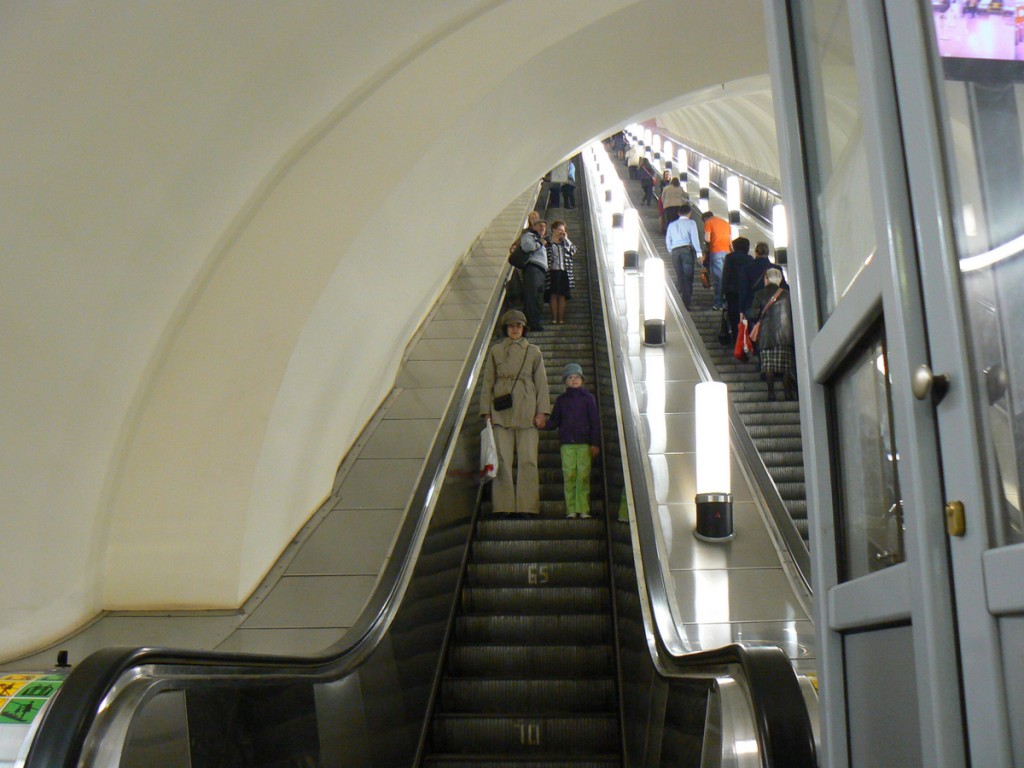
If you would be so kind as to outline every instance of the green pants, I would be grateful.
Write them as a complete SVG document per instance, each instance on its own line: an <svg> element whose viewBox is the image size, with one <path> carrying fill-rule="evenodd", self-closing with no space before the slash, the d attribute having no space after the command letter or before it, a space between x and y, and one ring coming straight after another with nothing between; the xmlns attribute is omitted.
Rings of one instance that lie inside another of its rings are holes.
<svg viewBox="0 0 1024 768"><path fill-rule="evenodd" d="M590 515L590 491L591 463L590 446L585 444L567 444L561 446L561 453L565 503L567 516Z"/></svg>

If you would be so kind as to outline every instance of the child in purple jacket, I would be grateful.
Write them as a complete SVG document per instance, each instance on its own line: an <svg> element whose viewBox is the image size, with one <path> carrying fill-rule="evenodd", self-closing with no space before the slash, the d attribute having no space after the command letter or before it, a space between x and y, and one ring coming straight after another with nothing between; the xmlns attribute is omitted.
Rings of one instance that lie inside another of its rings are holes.
<svg viewBox="0 0 1024 768"><path fill-rule="evenodd" d="M581 366L575 363L569 363L563 369L562 378L566 386L566 391L557 398L545 429L558 429L561 448L561 455L567 518L590 518L590 482L592 458L596 457L600 450L600 425L598 409L595 397L583 387L584 379Z"/></svg>

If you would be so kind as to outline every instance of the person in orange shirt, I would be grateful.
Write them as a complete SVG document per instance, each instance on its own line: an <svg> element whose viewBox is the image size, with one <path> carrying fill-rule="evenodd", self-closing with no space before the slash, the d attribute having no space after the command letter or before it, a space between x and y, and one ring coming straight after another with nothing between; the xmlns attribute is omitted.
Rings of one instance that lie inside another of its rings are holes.
<svg viewBox="0 0 1024 768"><path fill-rule="evenodd" d="M716 216L711 211L707 211L702 214L704 225L707 256L702 264L710 270L714 291L714 301L713 310L719 311L723 308L722 285L722 274L725 258L731 247L731 227L728 221Z"/></svg>

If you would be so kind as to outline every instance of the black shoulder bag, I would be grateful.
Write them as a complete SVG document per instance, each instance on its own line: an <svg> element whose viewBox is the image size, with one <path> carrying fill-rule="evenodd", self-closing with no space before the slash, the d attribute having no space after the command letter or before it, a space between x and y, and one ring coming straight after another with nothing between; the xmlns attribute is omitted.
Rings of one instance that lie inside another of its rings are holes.
<svg viewBox="0 0 1024 768"><path fill-rule="evenodd" d="M511 389L508 394L503 395L493 398L492 403L492 410L497 411L503 411L511 408L513 403L513 397ZM528 353L529 345L524 353L524 359L513 383L512 389L513 391L518 380L526 361Z"/></svg>

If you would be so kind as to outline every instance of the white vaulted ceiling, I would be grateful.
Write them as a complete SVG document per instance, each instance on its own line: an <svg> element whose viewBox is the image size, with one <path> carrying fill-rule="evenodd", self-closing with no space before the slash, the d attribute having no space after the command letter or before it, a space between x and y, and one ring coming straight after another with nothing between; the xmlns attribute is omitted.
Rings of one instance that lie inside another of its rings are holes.
<svg viewBox="0 0 1024 768"><path fill-rule="evenodd" d="M363 2L46 0L0 4L0 315L3 321L0 367L0 469L4 549L0 563L0 658L34 647L81 624L102 609L238 607L329 490L338 462L391 386L403 350L466 248L497 211L576 147L630 122L667 113L672 130L777 178L761 0L690 0L682 10L677 0L367 0ZM723 56L710 29L729 19L730 55Z"/></svg>

